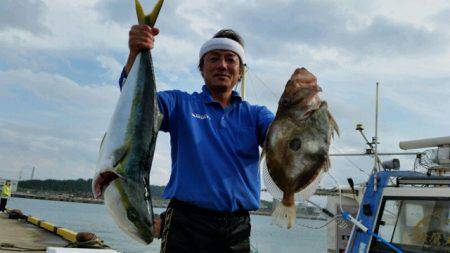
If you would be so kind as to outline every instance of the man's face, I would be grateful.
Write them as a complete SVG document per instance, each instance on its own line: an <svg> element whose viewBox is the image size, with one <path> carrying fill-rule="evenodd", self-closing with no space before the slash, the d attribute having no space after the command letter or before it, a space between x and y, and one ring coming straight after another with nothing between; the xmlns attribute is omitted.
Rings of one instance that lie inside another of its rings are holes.
<svg viewBox="0 0 450 253"><path fill-rule="evenodd" d="M225 50L213 50L213 51L206 53L203 59L204 61L202 72L203 77L207 86L213 90L227 91L233 89L233 88L241 77L240 70L240 63L238 55L231 51Z"/></svg>

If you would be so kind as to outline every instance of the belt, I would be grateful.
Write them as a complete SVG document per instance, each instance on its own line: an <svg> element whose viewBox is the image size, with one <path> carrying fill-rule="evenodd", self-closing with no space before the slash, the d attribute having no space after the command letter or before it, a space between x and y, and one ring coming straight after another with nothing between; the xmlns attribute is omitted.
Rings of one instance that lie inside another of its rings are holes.
<svg viewBox="0 0 450 253"><path fill-rule="evenodd" d="M206 216L221 218L245 217L249 217L249 212L245 210L241 210L233 212L222 211L218 211L199 207L193 204L183 201L176 199L171 199L169 204L169 208L170 207L177 209L181 209L188 212Z"/></svg>

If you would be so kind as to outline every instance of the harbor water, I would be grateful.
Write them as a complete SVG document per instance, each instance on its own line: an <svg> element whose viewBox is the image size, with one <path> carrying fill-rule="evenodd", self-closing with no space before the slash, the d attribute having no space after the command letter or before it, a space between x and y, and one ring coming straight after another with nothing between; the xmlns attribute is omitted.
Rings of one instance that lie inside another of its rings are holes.
<svg viewBox="0 0 450 253"><path fill-rule="evenodd" d="M24 214L31 215L50 222L58 226L65 227L77 232L87 231L95 233L103 239L106 244L121 252L139 253L143 252L154 253L159 252L160 241L156 240L147 247L131 239L118 228L108 213L104 205L54 201L29 199L15 198L11 198L8 203L8 208L22 210ZM320 221L297 219L296 226L289 230L280 228L270 224L270 216L251 215L251 222L252 226L251 243L254 249L259 253L286 253L313 252L317 253L326 252L326 227L318 229L306 228L309 227L319 227L327 221ZM164 209L156 208L154 213L160 213Z"/></svg>

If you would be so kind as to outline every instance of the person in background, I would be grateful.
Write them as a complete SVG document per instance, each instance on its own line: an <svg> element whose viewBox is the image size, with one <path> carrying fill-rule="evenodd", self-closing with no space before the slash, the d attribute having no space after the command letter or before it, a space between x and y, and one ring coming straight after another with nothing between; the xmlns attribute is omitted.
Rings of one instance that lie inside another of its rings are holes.
<svg viewBox="0 0 450 253"><path fill-rule="evenodd" d="M0 203L0 210L1 212L5 212L5 210L8 198L11 196L11 181L9 180L7 180L3 186L2 189Z"/></svg>

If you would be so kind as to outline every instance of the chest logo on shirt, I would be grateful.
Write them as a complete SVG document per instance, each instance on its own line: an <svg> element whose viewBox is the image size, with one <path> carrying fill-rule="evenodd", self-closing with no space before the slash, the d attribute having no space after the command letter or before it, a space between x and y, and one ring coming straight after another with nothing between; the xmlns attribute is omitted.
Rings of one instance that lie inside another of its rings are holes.
<svg viewBox="0 0 450 253"><path fill-rule="evenodd" d="M206 114L202 114L192 113L192 117L203 120L206 119L210 119L210 116Z"/></svg>

